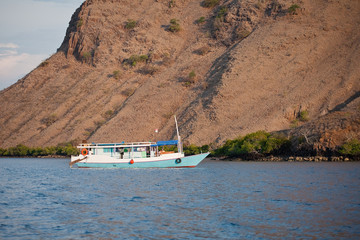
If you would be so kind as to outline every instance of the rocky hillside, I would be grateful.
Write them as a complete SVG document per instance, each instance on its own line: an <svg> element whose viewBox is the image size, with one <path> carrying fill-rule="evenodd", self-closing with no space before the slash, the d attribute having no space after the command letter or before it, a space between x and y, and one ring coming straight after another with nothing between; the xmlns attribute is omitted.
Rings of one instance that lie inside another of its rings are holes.
<svg viewBox="0 0 360 240"><path fill-rule="evenodd" d="M305 137L319 148L332 148L351 138L359 138L360 115L360 2L351 0L295 0L291 1L279 0L207 0L203 1L177 0L86 0L75 12L70 22L63 42L55 54L14 85L0 92L0 147L7 147L22 143L29 146L55 145L62 142L78 142L84 139L95 142L156 140L173 138L176 132L172 115L177 114L181 136L189 143L200 144L220 144L227 139L259 130L278 131L289 129L285 132Z"/></svg>

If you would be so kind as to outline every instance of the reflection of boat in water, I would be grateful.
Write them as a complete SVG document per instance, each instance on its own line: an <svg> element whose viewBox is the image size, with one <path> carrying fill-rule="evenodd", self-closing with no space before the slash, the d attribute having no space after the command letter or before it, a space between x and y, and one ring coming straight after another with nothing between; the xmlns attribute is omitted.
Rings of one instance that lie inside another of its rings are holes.
<svg viewBox="0 0 360 240"><path fill-rule="evenodd" d="M76 156L71 156L70 166L76 165L81 168L148 168L195 167L210 153L205 153L189 156L184 156L181 140L178 130L177 123L175 118L178 140L174 140L153 142L110 143L102 143L80 144L78 147L81 151L80 155ZM167 146L170 145L177 145L177 151L169 152L159 150L159 147Z"/></svg>

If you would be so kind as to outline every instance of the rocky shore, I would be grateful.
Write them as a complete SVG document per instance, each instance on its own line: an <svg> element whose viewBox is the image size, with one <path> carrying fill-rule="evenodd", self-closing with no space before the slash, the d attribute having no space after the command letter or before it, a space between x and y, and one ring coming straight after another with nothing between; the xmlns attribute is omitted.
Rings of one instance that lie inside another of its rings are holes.
<svg viewBox="0 0 360 240"><path fill-rule="evenodd" d="M359 161L359 159L355 159L343 156L333 156L329 157L321 156L309 156L305 157L301 156L270 156L266 157L257 159L253 159L249 160L250 159L234 158L211 158L211 160L228 161L250 161L269 162L342 162Z"/></svg>

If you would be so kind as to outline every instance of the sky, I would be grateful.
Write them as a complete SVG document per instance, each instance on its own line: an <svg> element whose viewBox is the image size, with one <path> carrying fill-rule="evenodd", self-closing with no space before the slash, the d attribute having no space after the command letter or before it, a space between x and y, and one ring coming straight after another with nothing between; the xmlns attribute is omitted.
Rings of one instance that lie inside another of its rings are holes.
<svg viewBox="0 0 360 240"><path fill-rule="evenodd" d="M63 40L72 15L75 11L85 0L0 0L0 91L8 87L13 84L35 68L44 60L56 52Z"/></svg>

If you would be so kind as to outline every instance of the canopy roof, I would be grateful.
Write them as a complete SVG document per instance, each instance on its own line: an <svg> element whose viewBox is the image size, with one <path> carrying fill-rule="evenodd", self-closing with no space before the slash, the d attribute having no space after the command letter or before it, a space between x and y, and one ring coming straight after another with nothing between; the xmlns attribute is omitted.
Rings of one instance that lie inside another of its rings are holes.
<svg viewBox="0 0 360 240"><path fill-rule="evenodd" d="M172 145L176 145L178 144L178 140L169 140L165 141L159 141L155 144L151 145L152 146L157 146Z"/></svg>
<svg viewBox="0 0 360 240"><path fill-rule="evenodd" d="M151 142L142 142L124 143L125 142L119 143L94 143L89 144L87 143L81 144L76 148L114 148L119 147L117 148L136 147L141 147L152 146L152 147L168 145L176 145L178 144L178 140L169 140L165 141Z"/></svg>

